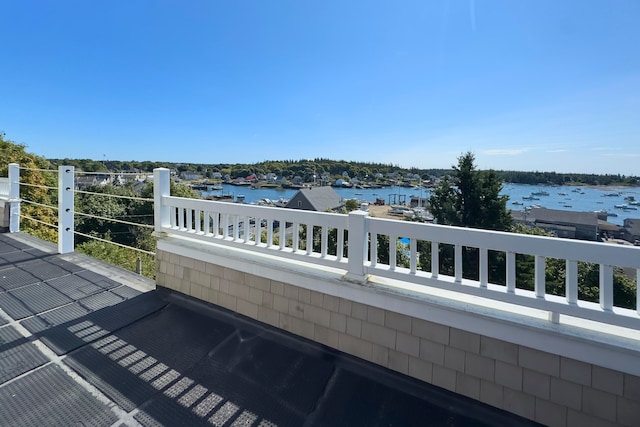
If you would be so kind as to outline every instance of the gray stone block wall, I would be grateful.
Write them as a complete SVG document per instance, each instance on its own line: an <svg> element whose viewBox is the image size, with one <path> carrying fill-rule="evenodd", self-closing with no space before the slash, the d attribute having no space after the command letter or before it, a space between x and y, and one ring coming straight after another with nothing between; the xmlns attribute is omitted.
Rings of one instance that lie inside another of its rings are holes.
<svg viewBox="0 0 640 427"><path fill-rule="evenodd" d="M640 377L635 376L424 320L281 282L268 279L240 271L158 250L157 255L157 284L225 308L401 373L550 426L640 426Z"/></svg>

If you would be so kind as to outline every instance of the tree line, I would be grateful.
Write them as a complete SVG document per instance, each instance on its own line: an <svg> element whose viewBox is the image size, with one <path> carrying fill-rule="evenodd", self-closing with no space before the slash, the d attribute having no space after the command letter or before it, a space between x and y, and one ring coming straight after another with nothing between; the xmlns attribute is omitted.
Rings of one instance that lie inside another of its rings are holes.
<svg viewBox="0 0 640 427"><path fill-rule="evenodd" d="M253 164L237 163L217 163L219 164L158 162L146 161L126 161L78 159L49 159L53 166L70 165L86 172L130 172L137 171L149 173L155 168L165 168L174 169L179 172L193 172L202 174L204 178L211 178L216 171L233 179L254 174L274 173L289 179L299 175L307 182L312 182L324 174L334 177L339 177L346 172L348 176L361 178L372 177L379 173L385 176L393 173L403 176L407 174L417 174L423 180L448 176L455 172L455 168L422 168L412 167L406 168L392 164L335 160L320 158L304 160L281 160L265 161ZM619 174L593 174L529 171L493 171L502 182L521 184L571 185L575 184L592 185L622 185L635 186L640 185L640 178L636 176L627 176Z"/></svg>

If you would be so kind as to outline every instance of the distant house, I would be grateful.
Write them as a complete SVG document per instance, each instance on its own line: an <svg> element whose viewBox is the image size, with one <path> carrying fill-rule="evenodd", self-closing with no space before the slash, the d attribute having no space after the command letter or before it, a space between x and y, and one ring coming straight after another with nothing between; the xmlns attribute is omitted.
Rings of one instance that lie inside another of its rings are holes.
<svg viewBox="0 0 640 427"><path fill-rule="evenodd" d="M623 238L631 243L640 242L640 219L628 218L624 219L623 226L624 231L623 234Z"/></svg>
<svg viewBox="0 0 640 427"><path fill-rule="evenodd" d="M186 171L185 171L180 174L180 178L184 180L198 180L203 178L203 175L198 173Z"/></svg>
<svg viewBox="0 0 640 427"><path fill-rule="evenodd" d="M323 212L339 210L343 205L343 201L336 191L332 188L328 186L321 186L301 189L293 196L285 207L288 208Z"/></svg>
<svg viewBox="0 0 640 427"><path fill-rule="evenodd" d="M598 239L598 215L594 212L580 212L541 208L533 208L527 211L512 211L512 217L515 223L522 223L544 229L555 234L559 237L594 241Z"/></svg>

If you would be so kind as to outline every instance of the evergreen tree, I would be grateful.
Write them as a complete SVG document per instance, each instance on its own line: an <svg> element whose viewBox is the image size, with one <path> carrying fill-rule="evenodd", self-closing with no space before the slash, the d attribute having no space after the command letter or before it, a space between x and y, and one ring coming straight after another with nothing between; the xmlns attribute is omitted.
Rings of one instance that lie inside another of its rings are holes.
<svg viewBox="0 0 640 427"><path fill-rule="evenodd" d="M458 165L454 169L451 177L445 177L434 189L428 203L431 212L438 223L448 225L499 230L508 230L511 224L511 217L506 205L509 197L499 194L502 188L502 182L493 170L481 171L476 169L474 156L470 151L458 157Z"/></svg>

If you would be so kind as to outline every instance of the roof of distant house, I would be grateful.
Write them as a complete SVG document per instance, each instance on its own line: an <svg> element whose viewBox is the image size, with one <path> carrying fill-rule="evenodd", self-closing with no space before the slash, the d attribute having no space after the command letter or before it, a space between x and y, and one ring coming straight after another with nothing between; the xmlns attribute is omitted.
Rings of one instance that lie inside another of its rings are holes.
<svg viewBox="0 0 640 427"><path fill-rule="evenodd" d="M342 206L342 199L338 193L329 186L320 186L300 189L290 200L286 207L288 208L314 210L320 212L324 212L338 208Z"/></svg>
<svg viewBox="0 0 640 427"><path fill-rule="evenodd" d="M597 213L593 212L581 212L561 210L542 208L534 208L529 211L527 218L536 222L552 223L562 225L577 225L598 226L598 220Z"/></svg>

